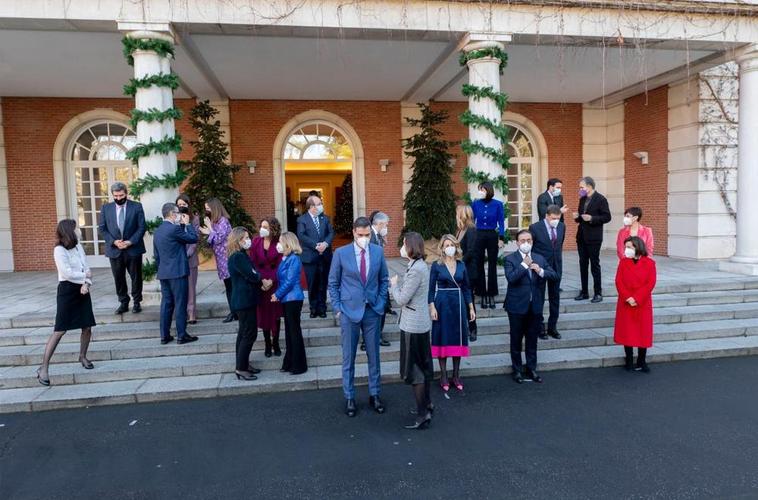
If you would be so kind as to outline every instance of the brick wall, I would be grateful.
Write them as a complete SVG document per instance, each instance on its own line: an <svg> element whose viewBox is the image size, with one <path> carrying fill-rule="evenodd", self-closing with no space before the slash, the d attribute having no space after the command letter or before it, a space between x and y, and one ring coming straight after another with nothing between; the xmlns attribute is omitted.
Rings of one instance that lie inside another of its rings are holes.
<svg viewBox="0 0 758 500"><path fill-rule="evenodd" d="M52 250L54 242L54 230L57 220L54 185L53 150L57 136L64 125L78 114L98 108L108 108L127 115L133 106L133 99L18 98L14 97L4 97L2 110L5 136L11 218L15 267L16 271L49 270L54 269ZM177 131L183 136L185 144L180 159L191 159L192 153L188 143L195 135L185 118L177 123ZM176 100L176 105L184 111L186 117L193 104L192 99Z"/></svg>
<svg viewBox="0 0 758 500"><path fill-rule="evenodd" d="M667 255L668 239L668 87L664 86L625 100L624 118L625 180L625 207L638 206L643 210L642 224L652 227L655 241L655 255ZM632 153L646 150L649 155L649 165L643 165Z"/></svg>

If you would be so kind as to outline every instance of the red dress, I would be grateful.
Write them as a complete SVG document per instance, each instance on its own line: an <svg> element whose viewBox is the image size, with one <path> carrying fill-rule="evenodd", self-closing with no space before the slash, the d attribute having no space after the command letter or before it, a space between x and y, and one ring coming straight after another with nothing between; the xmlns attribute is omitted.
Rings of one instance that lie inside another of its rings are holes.
<svg viewBox="0 0 758 500"><path fill-rule="evenodd" d="M278 333L281 318L283 314L282 306L280 302L271 302L271 296L277 288L277 269L283 257L277 252L276 247L278 240L271 240L268 250L264 249L264 239L259 236L253 239L251 247L249 251L249 256L255 268L261 276L262 279L271 279L274 285L267 291L261 291L260 299L257 308L257 317L258 327L265 331L274 331Z"/></svg>
<svg viewBox="0 0 758 500"><path fill-rule="evenodd" d="M655 261L648 257L642 257L638 260L625 258L620 261L616 276L616 286L619 294L616 311L614 334L614 342L625 346L648 348L652 347L653 331L653 313L652 292L656 282L656 268ZM625 301L633 296L638 306L631 306Z"/></svg>

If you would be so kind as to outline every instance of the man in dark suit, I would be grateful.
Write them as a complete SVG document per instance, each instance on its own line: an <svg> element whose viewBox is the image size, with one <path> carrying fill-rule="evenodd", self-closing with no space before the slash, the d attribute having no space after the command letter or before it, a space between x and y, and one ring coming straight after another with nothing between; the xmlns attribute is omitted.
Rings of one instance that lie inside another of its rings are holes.
<svg viewBox="0 0 758 500"><path fill-rule="evenodd" d="M557 275L542 255L532 252L532 234L526 230L520 230L517 235L518 250L506 256L504 268L507 282L506 305L510 328L510 349L514 381L520 384L526 380L541 383L543 379L536 373L538 335L543 315L545 285L547 281L557 280ZM526 370L523 369L521 353L524 339L526 354Z"/></svg>
<svg viewBox="0 0 758 500"><path fill-rule="evenodd" d="M129 310L129 295L126 280L126 271L131 279L132 298L134 303L132 312L137 313L141 312L142 290L142 255L146 252L143 239L146 229L144 212L141 204L127 199L127 186L121 182L116 182L110 187L114 202L104 204L101 209L99 225L99 234L105 241L105 254L109 259L120 307L114 312L120 315Z"/></svg>
<svg viewBox="0 0 758 500"><path fill-rule="evenodd" d="M172 317L176 314L177 343L182 344L195 341L197 338L186 333L189 268L185 245L197 243L198 237L189 219L189 214L179 214L177 205L173 203L165 203L162 208L163 221L154 234L154 260L157 267L157 276L161 284L161 301L160 324L161 344L166 344L174 339L170 335Z"/></svg>
<svg viewBox="0 0 758 500"><path fill-rule="evenodd" d="M565 224L561 222L562 214L559 205L548 205L545 218L531 225L529 229L533 239L533 251L546 259L547 263L556 273L557 279L547 282L547 288L549 304L549 316L546 329L543 317L541 332L539 338L546 339L550 336L559 340L561 336L557 329L557 321L559 316L560 300L560 285L562 274L562 248L565 238L566 229Z"/></svg>
<svg viewBox="0 0 758 500"><path fill-rule="evenodd" d="M603 237L603 226L612 220L607 199L601 194L595 191L595 181L590 177L585 177L580 180L579 187L579 194L580 198L578 212L573 213L574 219L579 225L576 237L579 258L581 282L581 291L574 300L585 300L589 298L588 289L588 267L590 263L594 286L594 295L591 302L596 303L603 301L602 292L600 258L600 253Z"/></svg>
<svg viewBox="0 0 758 500"><path fill-rule="evenodd" d="M323 213L323 202L318 196L312 195L306 199L306 212L298 218L296 233L302 247L301 259L306 276L311 318L319 317L326 318L326 298L328 277L332 255L331 245L334 238L334 232L328 218Z"/></svg>
<svg viewBox="0 0 758 500"><path fill-rule="evenodd" d="M550 178L547 183L547 190L539 195L537 201L537 208L539 220L545 219L547 211L547 207L551 205L557 205L560 209L561 216L560 221L564 223L564 218L563 214L567 213L569 209L568 206L564 204L562 193L562 181L557 178Z"/></svg>

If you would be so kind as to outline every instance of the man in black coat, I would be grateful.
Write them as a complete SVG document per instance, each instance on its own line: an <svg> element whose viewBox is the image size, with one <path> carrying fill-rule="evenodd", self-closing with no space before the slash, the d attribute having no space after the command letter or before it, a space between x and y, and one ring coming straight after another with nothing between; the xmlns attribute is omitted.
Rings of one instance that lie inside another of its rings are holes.
<svg viewBox="0 0 758 500"><path fill-rule="evenodd" d="M581 291L574 300L585 300L589 298L588 289L588 268L590 264L594 285L594 295L591 302L596 303L603 301L602 292L600 258L600 251L603 239L603 226L612 220L607 198L595 191L595 181L590 177L585 177L580 180L579 187L580 200L577 212L573 212L574 219L579 225L576 237L579 258L581 281Z"/></svg>
<svg viewBox="0 0 758 500"><path fill-rule="evenodd" d="M549 205L546 211L546 217L530 226L529 230L533 238L533 251L545 258L550 267L556 272L557 279L547 282L547 286L549 305L549 316L546 329L543 321L540 339L547 339L548 335L559 340L561 336L557 329L557 321L559 316L560 300L559 288L562 275L562 247L565 239L566 229L565 225L561 220L562 215L560 207L556 205Z"/></svg>
<svg viewBox="0 0 758 500"><path fill-rule="evenodd" d="M540 221L546 218L547 207L551 205L556 205L559 207L561 216L559 221L564 222L564 214L568 212L569 208L564 203L562 192L562 181L557 178L550 178L547 183L547 190L539 195L537 201L537 208L539 219Z"/></svg>
<svg viewBox="0 0 758 500"><path fill-rule="evenodd" d="M323 213L323 202L316 194L306 198L306 212L298 218L296 233L302 248L301 258L306 276L311 318L319 317L326 318L326 299L328 276L331 263L332 251L331 247L334 237L334 232L329 220Z"/></svg>

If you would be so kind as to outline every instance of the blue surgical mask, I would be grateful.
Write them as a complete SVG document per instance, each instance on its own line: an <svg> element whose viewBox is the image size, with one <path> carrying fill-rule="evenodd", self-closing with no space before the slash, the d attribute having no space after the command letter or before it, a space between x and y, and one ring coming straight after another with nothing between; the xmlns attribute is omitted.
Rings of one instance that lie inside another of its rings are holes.
<svg viewBox="0 0 758 500"><path fill-rule="evenodd" d="M317 208L317 214L320 215L322 214L324 209L323 210L323 205L319 205L315 208Z"/></svg>

